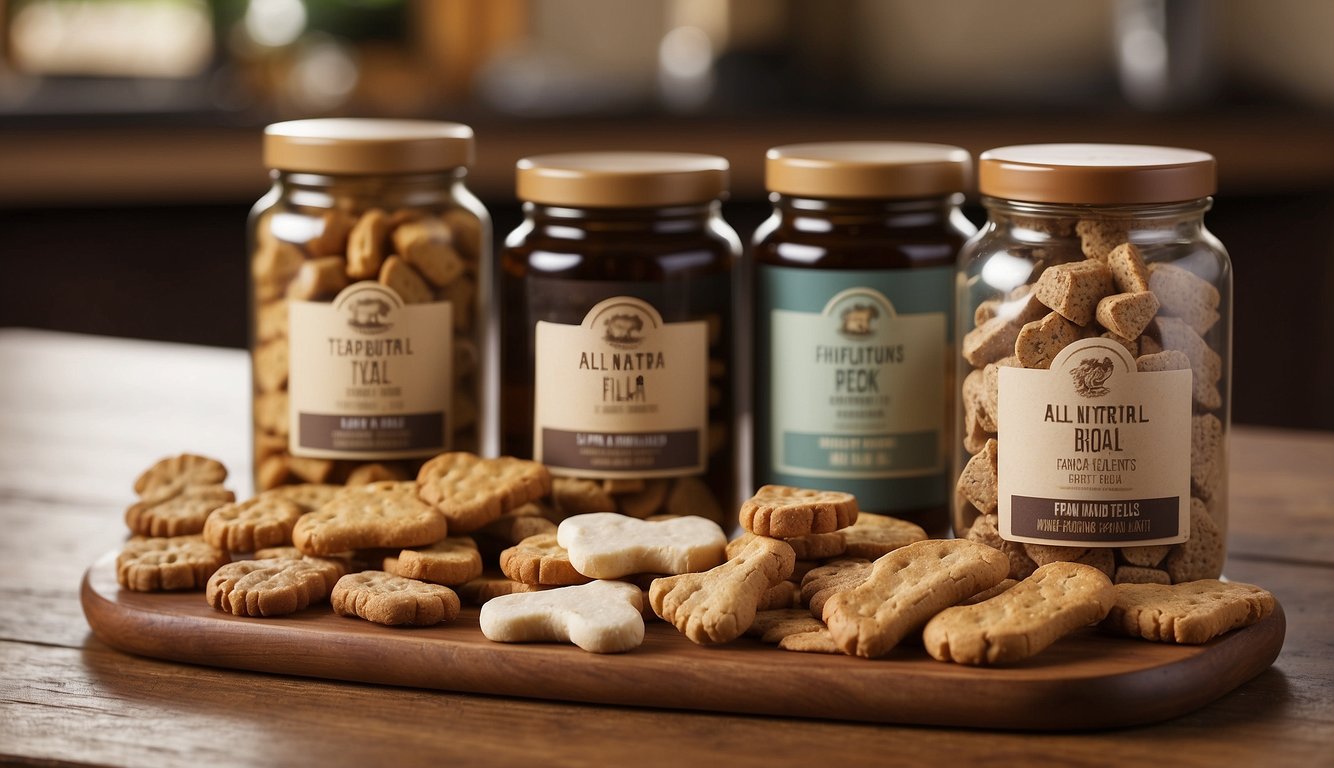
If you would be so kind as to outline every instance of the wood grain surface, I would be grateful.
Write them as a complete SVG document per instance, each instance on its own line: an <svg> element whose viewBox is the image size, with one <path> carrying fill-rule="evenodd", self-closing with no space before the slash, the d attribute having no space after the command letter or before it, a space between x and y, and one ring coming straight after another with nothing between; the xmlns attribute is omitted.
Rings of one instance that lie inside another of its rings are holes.
<svg viewBox="0 0 1334 768"><path fill-rule="evenodd" d="M138 657L112 649L92 635L79 602L80 583L88 566L125 539L122 516L135 472L158 457L187 448L213 453L234 468L245 466L246 376L246 357L239 352L9 330L0 335L0 764L105 766L630 765L901 765L976 764L1242 766L1329 766L1334 744L1334 434L1235 428L1232 442L1229 578L1262 585L1275 593L1286 610L1287 635L1274 666L1211 704L1161 724L1102 731L1021 733L973 728L936 728L553 702L218 669ZM236 479L237 493L249 492L243 479Z"/></svg>

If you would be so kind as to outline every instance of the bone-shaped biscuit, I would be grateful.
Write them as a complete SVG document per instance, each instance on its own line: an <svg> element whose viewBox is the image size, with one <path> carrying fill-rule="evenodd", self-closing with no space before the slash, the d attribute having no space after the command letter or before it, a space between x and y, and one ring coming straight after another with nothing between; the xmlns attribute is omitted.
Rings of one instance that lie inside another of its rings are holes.
<svg viewBox="0 0 1334 768"><path fill-rule="evenodd" d="M699 517L689 516L660 521L648 521L614 513L595 513L566 518L557 529L557 542L567 550L571 562L579 573L598 579L612 579L639 573L680 574L706 570L726 560L726 536L716 523Z"/></svg>
<svg viewBox="0 0 1334 768"><path fill-rule="evenodd" d="M757 536L735 558L704 573L692 573L657 579L651 585L649 595L655 613L675 626L693 642L700 644L728 642L740 636L753 623L761 600L770 587L790 577L795 565L795 556L791 546L780 540Z"/></svg>
<svg viewBox="0 0 1334 768"><path fill-rule="evenodd" d="M614 581L595 581L588 584L534 592L508 594L488 600L482 607L479 622L484 636L495 642L569 642L586 651L597 653L614 653L628 651L640 645L645 634L642 613L642 590L632 584Z"/></svg>

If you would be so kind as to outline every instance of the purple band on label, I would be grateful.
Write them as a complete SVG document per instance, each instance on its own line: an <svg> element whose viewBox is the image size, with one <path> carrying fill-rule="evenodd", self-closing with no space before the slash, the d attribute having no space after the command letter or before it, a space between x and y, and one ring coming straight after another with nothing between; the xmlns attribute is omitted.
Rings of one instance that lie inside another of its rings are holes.
<svg viewBox="0 0 1334 768"><path fill-rule="evenodd" d="M700 434L697 430L633 433L586 432L544 429L542 433L543 462L547 465L578 470L603 471L699 469Z"/></svg>
<svg viewBox="0 0 1334 768"><path fill-rule="evenodd" d="M335 415L300 413L299 418L301 447L309 449L356 452L422 451L428 452L444 450L445 413L431 413L380 415Z"/></svg>
<svg viewBox="0 0 1334 768"><path fill-rule="evenodd" d="M1180 517L1180 499L1176 497L1117 501L1097 501L1038 498L1015 495L1011 497L1010 517L1010 535L1023 538L1049 539L1055 541L1112 542L1129 543L1178 536Z"/></svg>

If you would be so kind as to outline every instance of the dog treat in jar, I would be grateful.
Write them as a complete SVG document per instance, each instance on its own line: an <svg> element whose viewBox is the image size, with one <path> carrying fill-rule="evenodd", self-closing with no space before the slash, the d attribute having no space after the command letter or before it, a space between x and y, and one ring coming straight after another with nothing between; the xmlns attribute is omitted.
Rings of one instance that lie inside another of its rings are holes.
<svg viewBox="0 0 1334 768"><path fill-rule="evenodd" d="M1202 221L1215 189L1215 159L1204 152L1166 147L1068 144L1003 147L980 155L979 186L990 220L962 251L959 262L957 322L963 330L956 387L960 405L953 525L957 534L1000 547L1009 554L1015 577L1053 560L1078 561L1098 567L1117 582L1177 583L1219 576L1226 552L1232 270L1227 252Z"/></svg>
<svg viewBox="0 0 1334 768"><path fill-rule="evenodd" d="M264 133L264 158L273 178L273 189L255 205L250 218L250 275L255 487L262 490L287 483L355 483L413 479L422 460L448 449L478 450L483 422L483 298L489 289L490 222L486 211L463 183L473 152L473 130L461 124L405 120L321 119L271 124Z"/></svg>
<svg viewBox="0 0 1334 768"><path fill-rule="evenodd" d="M775 210L755 235L754 481L853 492L861 508L910 520L938 535L948 528L952 404L950 400L954 267L959 248L975 229L959 211L971 164L966 150L945 145L886 142L844 142L777 147L767 153L766 182Z"/></svg>
<svg viewBox="0 0 1334 768"><path fill-rule="evenodd" d="M544 462L554 476L552 499L561 514L618 512L643 518L659 514L696 514L732 526L735 508L731 372L732 271L741 246L736 235L720 218L720 199L727 191L728 165L723 158L697 154L596 152L528 157L517 164L517 196L524 202L525 220L506 240L500 261L501 391L501 453Z"/></svg>

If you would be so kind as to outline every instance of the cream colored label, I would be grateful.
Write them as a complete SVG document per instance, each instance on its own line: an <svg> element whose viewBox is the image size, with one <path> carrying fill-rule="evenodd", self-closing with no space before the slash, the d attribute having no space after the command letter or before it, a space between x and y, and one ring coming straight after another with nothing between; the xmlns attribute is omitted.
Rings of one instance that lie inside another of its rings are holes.
<svg viewBox="0 0 1334 768"><path fill-rule="evenodd" d="M559 475L618 477L666 477L699 474L705 470L707 451L707 326L705 322L665 323L654 306L637 298L621 296L602 301L588 312L579 326L539 321L535 330L534 458Z"/></svg>
<svg viewBox="0 0 1334 768"><path fill-rule="evenodd" d="M1002 537L1011 541L1083 547L1180 543L1189 539L1191 431L1191 370L1138 373L1134 358L1120 344L1093 337L1065 347L1047 371L1005 367L999 370L998 453L999 529Z"/></svg>
<svg viewBox="0 0 1334 768"><path fill-rule="evenodd" d="M348 286L331 302L290 302L290 450L292 455L336 459L402 458L432 455L448 448L450 431L447 414L452 394L452 312L449 302L406 305L393 290L370 280Z"/></svg>

